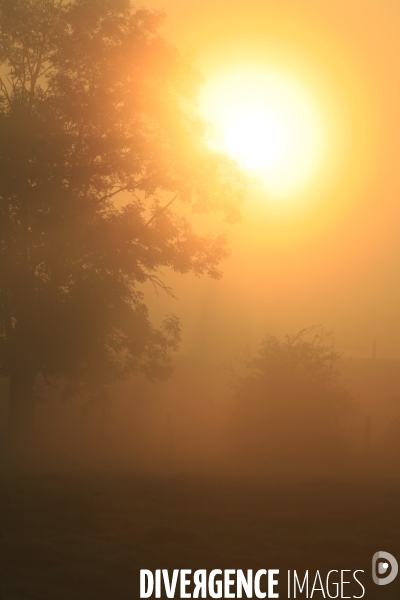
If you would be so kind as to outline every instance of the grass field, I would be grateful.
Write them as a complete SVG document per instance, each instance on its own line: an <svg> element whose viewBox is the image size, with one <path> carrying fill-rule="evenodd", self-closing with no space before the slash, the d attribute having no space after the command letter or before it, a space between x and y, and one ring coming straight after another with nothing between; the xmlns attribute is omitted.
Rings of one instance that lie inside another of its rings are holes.
<svg viewBox="0 0 400 600"><path fill-rule="evenodd" d="M324 482L280 484L222 480L218 478L127 474L46 474L14 475L3 473L0 477L1 489L0 512L0 596L1 600L124 600L139 598L139 572L140 568L237 569L279 568L279 598L286 598L286 571L295 568L300 575L308 568L313 579L316 568L323 573L331 569L364 569L360 578L366 589L365 599L393 600L400 598L400 577L388 586L374 586L371 577L371 558L376 551L385 550L400 559L400 482ZM316 591L312 598L323 598L323 593ZM353 592L359 596L362 590L358 585Z"/></svg>

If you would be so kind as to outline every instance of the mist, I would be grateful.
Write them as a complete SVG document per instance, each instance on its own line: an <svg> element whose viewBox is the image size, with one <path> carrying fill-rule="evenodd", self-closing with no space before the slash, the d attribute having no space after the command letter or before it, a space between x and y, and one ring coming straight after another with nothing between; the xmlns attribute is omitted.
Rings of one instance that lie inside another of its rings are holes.
<svg viewBox="0 0 400 600"><path fill-rule="evenodd" d="M400 54L398 5L388 0L365 0L362 6L348 0L201 0L147 0L141 8L126 0L0 0L0 598L6 600L125 600L141 597L205 597L398 598L400 467L399 171L398 158L400 87L396 76Z"/></svg>

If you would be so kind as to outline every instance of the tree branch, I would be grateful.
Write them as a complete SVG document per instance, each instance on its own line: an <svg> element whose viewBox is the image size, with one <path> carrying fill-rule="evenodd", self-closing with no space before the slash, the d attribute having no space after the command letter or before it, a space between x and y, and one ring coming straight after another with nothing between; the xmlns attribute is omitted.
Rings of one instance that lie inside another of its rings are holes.
<svg viewBox="0 0 400 600"><path fill-rule="evenodd" d="M163 207L158 211L145 223L143 227L148 227L149 224L154 220L160 216L171 205L178 197L180 193L180 191L178 191L172 199L171 201L170 201Z"/></svg>
<svg viewBox="0 0 400 600"><path fill-rule="evenodd" d="M154 288L156 294L158 295L158 287L162 289L165 292L171 297L175 299L177 299L175 295L173 294L172 289L164 284L164 283L158 276L154 275L147 274L147 278L152 284Z"/></svg>
<svg viewBox="0 0 400 600"><path fill-rule="evenodd" d="M124 191L126 191L130 188L127 186L120 188L117 190L100 198L99 201L100 202L109 199L118 194Z"/></svg>

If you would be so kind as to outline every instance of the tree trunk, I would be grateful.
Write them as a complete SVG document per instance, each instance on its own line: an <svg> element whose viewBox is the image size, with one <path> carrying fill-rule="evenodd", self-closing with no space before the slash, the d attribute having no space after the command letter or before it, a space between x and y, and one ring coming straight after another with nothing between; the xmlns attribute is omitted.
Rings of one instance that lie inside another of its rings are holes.
<svg viewBox="0 0 400 600"><path fill-rule="evenodd" d="M36 370L32 367L21 364L11 370L10 378L9 397L9 411L7 436L9 453L12 458L23 458L27 456L32 445L34 409L34 385L36 377Z"/></svg>

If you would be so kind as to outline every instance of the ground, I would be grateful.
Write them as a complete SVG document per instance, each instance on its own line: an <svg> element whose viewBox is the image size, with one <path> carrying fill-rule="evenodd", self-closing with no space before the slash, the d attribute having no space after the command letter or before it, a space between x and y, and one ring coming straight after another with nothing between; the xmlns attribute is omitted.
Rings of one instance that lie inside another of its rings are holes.
<svg viewBox="0 0 400 600"><path fill-rule="evenodd" d="M286 574L288 569L296 569L300 575L307 568L313 578L316 568L323 572L333 569L364 569L360 577L366 589L365 598L381 600L399 598L400 576L390 585L377 587L371 580L371 558L376 551L385 550L400 559L400 482L391 481L347 482L317 481L305 483L259 483L203 477L125 474L17 474L3 473L0 477L1 490L0 509L0 596L1 600L123 600L139 598L139 570L161 568L280 569L279 598L286 598ZM358 585L352 593L359 596L362 590ZM313 598L322 598L322 592L315 592Z"/></svg>

